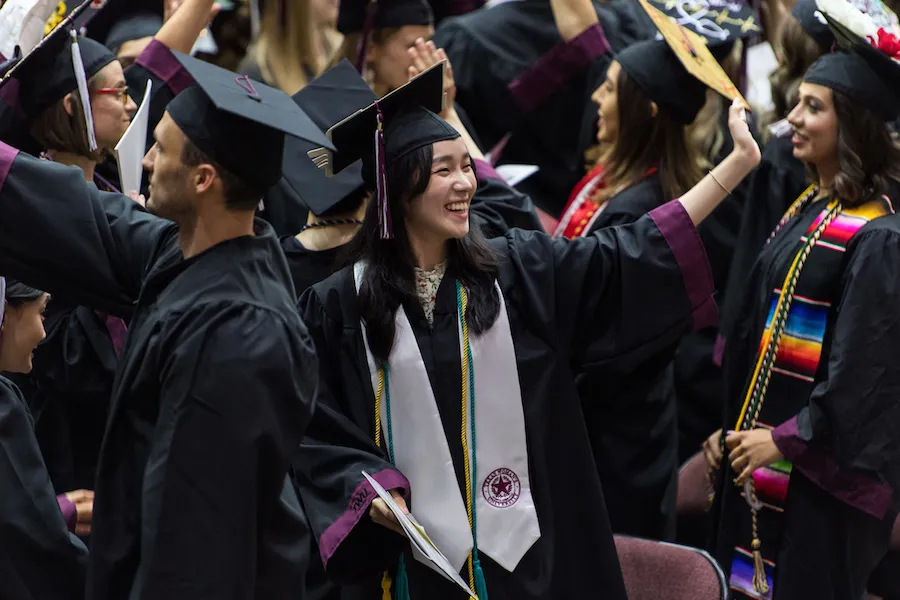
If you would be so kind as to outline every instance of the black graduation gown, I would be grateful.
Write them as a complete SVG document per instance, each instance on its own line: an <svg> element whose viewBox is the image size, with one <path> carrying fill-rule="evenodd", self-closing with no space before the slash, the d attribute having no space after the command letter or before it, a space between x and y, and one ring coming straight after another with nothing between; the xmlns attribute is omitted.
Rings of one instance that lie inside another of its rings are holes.
<svg viewBox="0 0 900 600"><path fill-rule="evenodd" d="M655 539L669 539L674 537L677 432L675 399L671 391L671 363L676 348L673 343L660 349L635 368L627 371L597 369L580 373L576 379L613 532ZM629 187L610 199L592 226L591 231L634 222L666 201L657 175L653 174ZM654 283L647 281L646 289L655 289Z"/></svg>
<svg viewBox="0 0 900 600"><path fill-rule="evenodd" d="M67 300L64 293L51 299L45 324L47 335L35 351L34 368L29 375L16 377L36 415L36 434L55 489L58 494L77 489L93 489L101 442L106 422L117 358L104 318L91 309ZM180 90L178 78L186 76L166 46L154 41L124 73L129 92L136 103L141 103L148 80L152 82L149 111L147 148L153 144L153 131L169 103ZM102 191L114 191L121 186L116 160L111 157L97 165L95 183ZM149 182L145 176L143 194Z"/></svg>
<svg viewBox="0 0 900 600"><path fill-rule="evenodd" d="M667 346L714 311L706 261L681 204L673 203L629 226L604 229L587 238L557 241L542 233L514 230L490 242L499 255L499 283L506 300L523 398L531 482L543 537L525 554L513 576L481 554L491 600L578 598L591 589L602 590L603 598L626 598L621 574L574 379L575 372L596 367L628 369ZM409 486L374 444L374 398L363 344L352 267L348 267L307 291L298 302L321 359L316 415L294 464L297 482L330 577L347 584L342 599L381 599L380 570L394 566L405 540L369 520L366 514L374 493L359 472L364 468L388 488ZM449 268L437 293L433 329L429 327L420 306L405 306L429 374L460 484L463 489L459 402L460 369L453 271ZM411 598L462 599L457 588L407 556ZM660 293L643 293L651 282ZM415 513L415 493L412 489L411 511Z"/></svg>
<svg viewBox="0 0 900 600"><path fill-rule="evenodd" d="M0 272L49 291L66 291L81 304L120 315L134 314L114 384L108 425L100 455L93 526L89 599L100 600L131 598L296 598L302 588L309 544L300 506L286 479L290 456L298 444L311 412L311 389L315 384L316 357L295 308L293 286L276 237L262 220L257 222L257 234L223 242L188 260L182 257L175 224L152 216L125 196L103 193L84 181L80 171L18 154L0 143Z"/></svg>
<svg viewBox="0 0 900 600"><path fill-rule="evenodd" d="M759 512L764 553L777 551L774 579L775 599L857 600L862 597L870 573L887 550L900 496L900 447L896 443L896 433L900 428L900 410L895 391L900 385L900 367L895 358L900 350L900 319L896 314L900 268L900 218L895 214L870 221L849 240L839 271L827 275L835 292L827 316L821 354L813 384L811 394L778 394L766 400L767 422L774 426L796 415L798 429L790 444L805 447L798 457L786 454L793 464L779 527L765 527L766 508ZM760 252L728 336L723 365L727 403L723 427L734 428L756 362L760 337L770 310L773 289L779 288L799 246L799 239L822 210L825 200L813 204L792 220ZM714 551L726 574L731 568L735 544L749 545L743 523L749 519L746 504L732 481L736 475L726 460L719 476L714 513L717 521ZM892 494L887 509L876 510L873 490L888 486Z"/></svg>
<svg viewBox="0 0 900 600"><path fill-rule="evenodd" d="M46 312L45 328L47 336L35 350L33 371L26 379L31 391L26 395L36 417L35 432L55 490L59 494L78 489L93 489L101 443L108 414L108 406L118 359L103 317L88 307L71 305L62 299L52 297Z"/></svg>
<svg viewBox="0 0 900 600"><path fill-rule="evenodd" d="M26 402L17 388L10 380L0 376L0 491L0 600L81 600L84 596L88 554L85 545L68 531L47 474L33 431L33 421Z"/></svg>
<svg viewBox="0 0 900 600"><path fill-rule="evenodd" d="M537 164L541 170L517 186L532 198L539 207L556 217L562 209L570 191L584 174L584 152L595 143L596 113L591 107L590 96L602 81L613 54L635 42L654 35L655 30L642 15L640 5L626 0L595 4L602 29L590 50L574 50L580 42L563 43L555 24L549 3L542 0L523 0L504 3L466 15L445 20L435 33L435 44L445 49L454 69L458 102L467 110L475 131L486 149L493 148L507 133L511 134L500 156L500 163ZM535 107L520 107L508 86L533 68L540 70L539 81L554 81L554 91ZM604 45L612 50L594 55L592 51ZM556 86L556 77L561 77L561 84Z"/></svg>

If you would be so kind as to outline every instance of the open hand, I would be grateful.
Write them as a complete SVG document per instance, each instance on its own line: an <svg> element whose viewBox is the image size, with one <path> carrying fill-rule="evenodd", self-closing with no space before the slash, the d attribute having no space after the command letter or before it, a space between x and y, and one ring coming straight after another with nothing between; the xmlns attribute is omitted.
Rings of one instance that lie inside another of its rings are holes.
<svg viewBox="0 0 900 600"><path fill-rule="evenodd" d="M74 533L79 536L85 536L91 533L92 516L93 510L94 492L87 490L76 490L65 494L66 498L74 504L76 509L76 525Z"/></svg>
<svg viewBox="0 0 900 600"><path fill-rule="evenodd" d="M376 523L404 536L406 535L394 514L384 501L380 498L376 498L371 504L369 512L370 518ZM406 503L402 495L398 490L395 489L390 491L393 498L405 515L409 513Z"/></svg>
<svg viewBox="0 0 900 600"><path fill-rule="evenodd" d="M750 164L754 166L760 162L761 156L759 146L750 131L744 106L739 98L736 96L729 110L728 126L734 143L735 152L739 153Z"/></svg>
<svg viewBox="0 0 900 600"><path fill-rule="evenodd" d="M734 471L739 474L735 484L742 485L748 481L756 469L768 466L785 458L774 443L771 430L765 429L752 429L747 431L731 432L726 438L726 445L729 450L729 460Z"/></svg>
<svg viewBox="0 0 900 600"><path fill-rule="evenodd" d="M454 110L456 87L451 64L443 49L437 49L432 41L426 42L420 37L408 51L412 63L408 70L410 80L440 62L445 61L443 89L445 96L445 107L441 114L442 118L447 118L450 112Z"/></svg>

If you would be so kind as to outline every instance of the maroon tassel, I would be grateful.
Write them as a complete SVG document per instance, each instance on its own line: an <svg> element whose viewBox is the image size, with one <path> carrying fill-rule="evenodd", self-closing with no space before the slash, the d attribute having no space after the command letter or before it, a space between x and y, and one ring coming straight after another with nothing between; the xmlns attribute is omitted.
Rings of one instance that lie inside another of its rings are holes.
<svg viewBox="0 0 900 600"><path fill-rule="evenodd" d="M386 172L384 136L383 127L383 115L376 101L377 119L377 125L375 137L376 181L376 196L378 211L378 222L381 239L392 239L393 235Z"/></svg>
<svg viewBox="0 0 900 600"><path fill-rule="evenodd" d="M357 55L356 66L357 70L360 74L364 74L365 62L369 38L374 27L375 16L377 9L377 0L370 0L367 6L365 18L358 42L357 47Z"/></svg>

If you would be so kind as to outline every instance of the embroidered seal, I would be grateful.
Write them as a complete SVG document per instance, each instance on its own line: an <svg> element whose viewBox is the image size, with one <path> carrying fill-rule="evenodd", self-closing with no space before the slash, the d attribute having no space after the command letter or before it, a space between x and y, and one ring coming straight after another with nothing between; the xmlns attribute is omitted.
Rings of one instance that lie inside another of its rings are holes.
<svg viewBox="0 0 900 600"><path fill-rule="evenodd" d="M482 485L482 492L487 503L496 508L508 508L514 505L519 499L521 487L520 480L516 473L507 468L499 468L490 473Z"/></svg>

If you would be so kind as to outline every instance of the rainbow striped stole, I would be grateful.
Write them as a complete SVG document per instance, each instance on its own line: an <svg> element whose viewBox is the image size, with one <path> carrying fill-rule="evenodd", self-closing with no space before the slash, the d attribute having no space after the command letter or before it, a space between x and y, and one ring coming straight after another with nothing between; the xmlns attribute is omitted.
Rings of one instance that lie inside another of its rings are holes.
<svg viewBox="0 0 900 600"><path fill-rule="evenodd" d="M832 304L829 294L806 289L801 285L795 293L786 321L785 330L772 369L773 374L794 378L811 384L814 380L821 354L828 314ZM855 208L845 209L832 220L822 233L810 255L808 267L810 271L834 264L842 259L851 238L871 220L893 212L890 201L885 198ZM776 288L772 294L766 325L759 346L759 351L763 352L768 344L776 305L783 290ZM806 243L809 237L821 224L827 213L827 208L820 213L801 238L801 242ZM801 291L814 292L803 295ZM835 273L837 269L828 271Z"/></svg>
<svg viewBox="0 0 900 600"><path fill-rule="evenodd" d="M739 429L751 426L770 429L794 415L805 403L811 392L820 362L829 313L834 301L840 297L839 285L841 266L847 246L852 237L871 220L894 212L890 200L886 197L855 208L844 209L831 220L816 240L794 290L784 323L782 336L770 368L767 389L763 399L770 399L761 408L755 422L753 412L744 413ZM753 485L759 506L757 513L763 546L763 565L768 588L766 593L759 593L753 586L754 564L750 541L740 535L734 551L729 585L735 598L770 599L774 591L775 560L778 549L767 530L782 518L792 467L789 461L783 460L768 467L757 469L753 475ZM765 325L758 347L757 360L765 353L769 345L777 306L783 290L777 287L772 293ZM802 252L829 212L826 206L798 240L798 252ZM798 212L793 205L781 224Z"/></svg>

